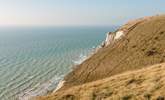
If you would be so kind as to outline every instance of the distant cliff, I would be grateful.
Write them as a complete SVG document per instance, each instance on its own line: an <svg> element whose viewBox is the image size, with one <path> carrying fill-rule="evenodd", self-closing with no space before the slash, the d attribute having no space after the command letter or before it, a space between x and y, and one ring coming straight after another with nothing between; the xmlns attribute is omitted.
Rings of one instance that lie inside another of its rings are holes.
<svg viewBox="0 0 165 100"><path fill-rule="evenodd" d="M134 94L134 89L137 89L137 92L141 92L140 87L145 87L142 88L143 92L147 91L150 85L148 81L153 79L154 80L157 75L163 76L164 71L156 71L153 69L163 70L165 67L160 67L156 68L156 67L147 68L152 65L161 63L165 62L165 15L156 15L158 16L147 17L133 20L124 25L114 32L107 33L106 40L101 44L100 49L89 58L79 65L70 73L64 78L64 83L63 87L56 92L49 96L44 97L45 100L49 99L54 100L78 100L82 97L88 97L81 100L103 100L96 96L102 95L100 98L106 97L105 95L110 95L112 94L102 94L102 92L110 93L102 87L99 87L98 84L102 84L106 88L111 88L111 84L115 86L114 90L112 89L113 96L107 96L107 100L116 95L120 95L120 93L125 93L124 89L131 91L131 98ZM148 80L142 84L141 80L136 81L136 78L144 77ZM133 89L125 87L125 85L130 79L130 84L134 83L132 87ZM138 71L134 71L142 68L146 68ZM130 98L129 93L128 96L122 98L129 98ZM146 94L146 97L150 97L150 94ZM159 92L165 93L163 90ZM162 84L164 89L165 84ZM118 74L122 74L119 77ZM74 98L72 99L66 99L69 98ZM151 75L154 77L149 77ZM158 91L154 93L159 93ZM135 80L132 78L135 77ZM118 91L122 90L121 92ZM122 99L125 100L129 99ZM92 81L97 81L95 82ZM152 94L155 95L157 94Z"/></svg>

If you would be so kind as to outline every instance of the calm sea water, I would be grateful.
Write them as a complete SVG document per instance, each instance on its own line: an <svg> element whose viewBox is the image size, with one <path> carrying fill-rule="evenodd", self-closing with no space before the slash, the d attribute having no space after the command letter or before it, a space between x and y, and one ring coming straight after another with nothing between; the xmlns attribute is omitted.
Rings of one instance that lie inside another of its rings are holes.
<svg viewBox="0 0 165 100"><path fill-rule="evenodd" d="M109 31L113 31L116 27L49 27L31 28L27 28L0 28L0 100L13 100L24 99L27 97L32 96L41 95L53 90L56 86L59 81L72 69L73 65L81 62L91 51L95 47L99 45L105 38L105 33Z"/></svg>

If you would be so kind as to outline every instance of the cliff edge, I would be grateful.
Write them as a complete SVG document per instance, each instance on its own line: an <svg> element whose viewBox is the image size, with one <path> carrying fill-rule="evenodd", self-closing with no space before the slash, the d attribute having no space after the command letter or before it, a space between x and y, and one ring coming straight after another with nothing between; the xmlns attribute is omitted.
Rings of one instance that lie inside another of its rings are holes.
<svg viewBox="0 0 165 100"><path fill-rule="evenodd" d="M148 17L142 18L135 20L129 22L121 27L116 31L114 32L108 33L107 38L104 45L94 55L85 61L81 64L74 70L65 77L65 83L63 87L63 88L72 87L70 86L80 85L85 83L94 81L115 75L127 71L139 69L144 67L147 66L155 64L164 62L165 60L165 15L157 15L159 16Z"/></svg>

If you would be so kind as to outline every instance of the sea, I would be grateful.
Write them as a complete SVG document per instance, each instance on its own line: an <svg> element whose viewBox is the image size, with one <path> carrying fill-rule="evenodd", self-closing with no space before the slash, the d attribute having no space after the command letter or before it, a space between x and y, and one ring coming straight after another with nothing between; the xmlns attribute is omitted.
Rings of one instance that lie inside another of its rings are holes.
<svg viewBox="0 0 165 100"><path fill-rule="evenodd" d="M74 27L1 27L0 30L0 100L26 100L30 97L44 95L54 90L59 82L63 79L64 76L72 70L75 65L79 64L86 59L95 48L102 43L106 36L106 32L113 31L118 27L114 26L110 26L102 27L104 26L99 27L99 26L94 27L80 26Z"/></svg>

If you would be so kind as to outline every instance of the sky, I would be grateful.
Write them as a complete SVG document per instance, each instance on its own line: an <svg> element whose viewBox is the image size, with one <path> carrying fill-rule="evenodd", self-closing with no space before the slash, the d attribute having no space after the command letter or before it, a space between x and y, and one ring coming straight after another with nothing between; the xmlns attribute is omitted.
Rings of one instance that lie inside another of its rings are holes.
<svg viewBox="0 0 165 100"><path fill-rule="evenodd" d="M165 0L0 0L0 26L105 26L116 25L120 25L131 19L134 19L139 17L148 16L159 14L165 14Z"/></svg>

